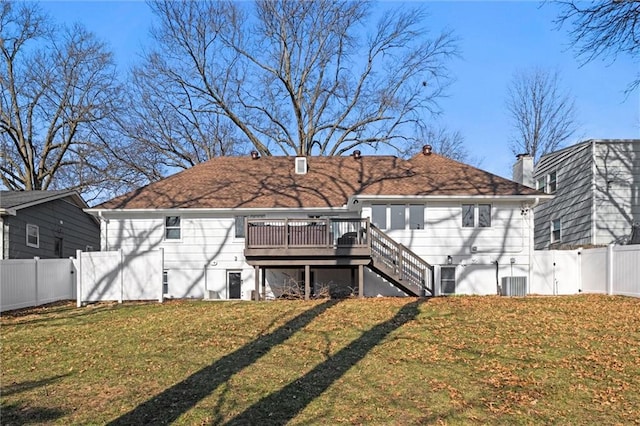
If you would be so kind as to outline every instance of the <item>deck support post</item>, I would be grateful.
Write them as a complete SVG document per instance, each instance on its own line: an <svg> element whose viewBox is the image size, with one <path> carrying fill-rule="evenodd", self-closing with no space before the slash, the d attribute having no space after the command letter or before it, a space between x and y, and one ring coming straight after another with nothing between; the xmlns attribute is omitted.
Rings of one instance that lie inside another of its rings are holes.
<svg viewBox="0 0 640 426"><path fill-rule="evenodd" d="M364 266L362 265L358 265L358 295L359 299L364 297Z"/></svg>
<svg viewBox="0 0 640 426"><path fill-rule="evenodd" d="M262 300L266 300L266 268L262 268L261 280L262 284Z"/></svg>
<svg viewBox="0 0 640 426"><path fill-rule="evenodd" d="M310 298L310 265L306 264L308 265L305 265L305 284L304 282L305 288L305 300L309 300Z"/></svg>
<svg viewBox="0 0 640 426"><path fill-rule="evenodd" d="M257 264L254 268L255 281L254 299L259 302L260 296L260 268Z"/></svg>

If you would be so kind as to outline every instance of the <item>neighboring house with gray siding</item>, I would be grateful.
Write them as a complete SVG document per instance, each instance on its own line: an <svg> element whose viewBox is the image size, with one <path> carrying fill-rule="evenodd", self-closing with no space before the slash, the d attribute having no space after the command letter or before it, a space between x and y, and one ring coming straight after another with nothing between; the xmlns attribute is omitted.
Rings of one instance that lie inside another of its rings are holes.
<svg viewBox="0 0 640 426"><path fill-rule="evenodd" d="M0 191L0 227L2 234L0 240L0 259L41 258L62 258L74 256L77 250L100 250L100 228L97 220L83 211L88 206L76 191Z"/></svg>
<svg viewBox="0 0 640 426"><path fill-rule="evenodd" d="M640 139L628 140L589 140L543 156L535 167L533 175L533 187L548 194L554 194L553 199L535 208L535 249L542 249L590 245L625 244L631 235L633 224L640 221Z"/></svg>

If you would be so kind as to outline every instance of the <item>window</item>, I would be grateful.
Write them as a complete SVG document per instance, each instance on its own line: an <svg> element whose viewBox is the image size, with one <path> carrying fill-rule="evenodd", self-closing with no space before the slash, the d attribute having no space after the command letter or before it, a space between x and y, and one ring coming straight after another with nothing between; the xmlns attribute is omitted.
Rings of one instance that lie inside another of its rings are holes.
<svg viewBox="0 0 640 426"><path fill-rule="evenodd" d="M180 216L166 216L165 219L165 240L177 240L181 239L181 220Z"/></svg>
<svg viewBox="0 0 640 426"><path fill-rule="evenodd" d="M168 294L168 270L163 270L162 281L163 295Z"/></svg>
<svg viewBox="0 0 640 426"><path fill-rule="evenodd" d="M536 183L536 189L542 192L545 192L546 194L546 176L543 177L538 179Z"/></svg>
<svg viewBox="0 0 640 426"><path fill-rule="evenodd" d="M538 179L536 183L536 189L542 192L547 193L555 193L557 189L557 173L558 172L554 171Z"/></svg>
<svg viewBox="0 0 640 426"><path fill-rule="evenodd" d="M263 218L266 216L264 215L241 215L239 216L235 216L235 238L245 238L245 220L248 218Z"/></svg>
<svg viewBox="0 0 640 426"><path fill-rule="evenodd" d="M561 219L556 219L551 222L551 244L561 242L562 232Z"/></svg>
<svg viewBox="0 0 640 426"><path fill-rule="evenodd" d="M30 247L39 248L39 226L31 224L26 224L26 245Z"/></svg>
<svg viewBox="0 0 640 426"><path fill-rule="evenodd" d="M491 227L492 218L492 206L489 204L480 204L476 205L472 204L462 204L462 227Z"/></svg>
<svg viewBox="0 0 640 426"><path fill-rule="evenodd" d="M409 229L424 229L425 216L424 218L425 205L409 205Z"/></svg>
<svg viewBox="0 0 640 426"><path fill-rule="evenodd" d="M478 227L491 227L491 204L478 204Z"/></svg>
<svg viewBox="0 0 640 426"><path fill-rule="evenodd" d="M248 216L236 216L235 219L235 238L245 238L245 220Z"/></svg>
<svg viewBox="0 0 640 426"><path fill-rule="evenodd" d="M441 294L454 294L456 289L456 285L455 272L456 268L453 266L441 266Z"/></svg>
<svg viewBox="0 0 640 426"><path fill-rule="evenodd" d="M386 205L372 204L372 223L381 230L385 230L387 227L387 210Z"/></svg>
<svg viewBox="0 0 640 426"><path fill-rule="evenodd" d="M555 193L557 188L557 175L555 171L547 175L549 176L547 190L548 188L548 193Z"/></svg>
<svg viewBox="0 0 640 426"><path fill-rule="evenodd" d="M405 205L390 205L390 229L405 229Z"/></svg>
<svg viewBox="0 0 640 426"><path fill-rule="evenodd" d="M472 204L463 204L462 207L462 226L465 227L474 227L475 224L474 209L475 206Z"/></svg>

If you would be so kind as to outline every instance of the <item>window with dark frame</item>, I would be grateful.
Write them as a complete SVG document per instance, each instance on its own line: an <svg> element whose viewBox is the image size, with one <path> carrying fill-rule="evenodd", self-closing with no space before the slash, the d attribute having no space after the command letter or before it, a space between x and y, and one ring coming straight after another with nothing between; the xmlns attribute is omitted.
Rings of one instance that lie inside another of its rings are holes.
<svg viewBox="0 0 640 426"><path fill-rule="evenodd" d="M177 240L181 239L181 216L165 216L165 240Z"/></svg>

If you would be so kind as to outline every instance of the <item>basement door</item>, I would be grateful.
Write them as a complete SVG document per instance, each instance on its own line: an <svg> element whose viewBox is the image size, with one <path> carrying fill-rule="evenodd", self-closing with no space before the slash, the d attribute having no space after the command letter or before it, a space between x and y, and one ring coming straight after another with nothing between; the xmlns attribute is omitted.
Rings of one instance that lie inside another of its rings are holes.
<svg viewBox="0 0 640 426"><path fill-rule="evenodd" d="M227 271L227 293L229 299L241 299L241 288L242 282L241 275L241 271Z"/></svg>

